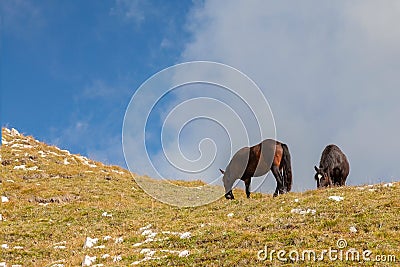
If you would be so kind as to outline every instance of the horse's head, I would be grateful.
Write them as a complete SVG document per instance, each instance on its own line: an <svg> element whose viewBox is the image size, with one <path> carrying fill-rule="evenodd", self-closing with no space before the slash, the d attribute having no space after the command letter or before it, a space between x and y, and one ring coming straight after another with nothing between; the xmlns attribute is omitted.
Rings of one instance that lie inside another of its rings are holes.
<svg viewBox="0 0 400 267"><path fill-rule="evenodd" d="M234 199L234 196L232 192L232 189L231 189L227 191L228 188L230 183L229 183L228 179L228 175L227 174L224 170L220 169L219 169L222 174L223 174L223 178L222 178L224 185L226 191L225 196L226 199Z"/></svg>
<svg viewBox="0 0 400 267"><path fill-rule="evenodd" d="M316 168L318 167L314 166L316 173L314 177L317 183L317 188L326 187L328 187L332 185L332 182L326 170L320 169L322 168Z"/></svg>

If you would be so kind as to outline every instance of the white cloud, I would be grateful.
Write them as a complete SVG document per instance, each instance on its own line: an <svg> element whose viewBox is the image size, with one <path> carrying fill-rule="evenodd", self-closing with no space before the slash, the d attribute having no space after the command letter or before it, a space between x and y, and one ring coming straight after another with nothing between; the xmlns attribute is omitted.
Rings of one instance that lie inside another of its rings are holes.
<svg viewBox="0 0 400 267"><path fill-rule="evenodd" d="M400 132L397 116L400 112L399 104L400 66L400 3L395 0L384 4L373 1L330 2L306 1L295 3L288 1L205 1L194 8L188 16L188 28L192 34L192 41L187 44L182 54L182 60L214 60L232 65L250 76L262 89L270 103L276 120L278 139L287 143L292 154L294 173L294 189L301 190L315 187L313 176L313 165L317 165L324 146L330 143L337 143L349 157L351 168L348 183L359 184L373 181L393 179L400 172L395 159L400 145L397 139Z"/></svg>
<svg viewBox="0 0 400 267"><path fill-rule="evenodd" d="M110 14L113 15L119 16L126 20L130 21L134 21L138 26L145 20L145 11L144 7L146 3L146 1L136 0L116 0L116 2L115 7L112 8Z"/></svg>

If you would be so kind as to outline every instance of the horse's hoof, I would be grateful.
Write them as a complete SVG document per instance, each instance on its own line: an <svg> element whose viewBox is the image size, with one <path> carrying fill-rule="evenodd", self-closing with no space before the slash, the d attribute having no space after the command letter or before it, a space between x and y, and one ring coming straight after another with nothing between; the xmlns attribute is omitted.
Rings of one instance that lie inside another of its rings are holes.
<svg viewBox="0 0 400 267"><path fill-rule="evenodd" d="M278 193L274 193L273 196L273 197L277 197L278 195Z"/></svg>
<svg viewBox="0 0 400 267"><path fill-rule="evenodd" d="M225 194L225 198L229 200L233 200L234 198L233 194Z"/></svg>

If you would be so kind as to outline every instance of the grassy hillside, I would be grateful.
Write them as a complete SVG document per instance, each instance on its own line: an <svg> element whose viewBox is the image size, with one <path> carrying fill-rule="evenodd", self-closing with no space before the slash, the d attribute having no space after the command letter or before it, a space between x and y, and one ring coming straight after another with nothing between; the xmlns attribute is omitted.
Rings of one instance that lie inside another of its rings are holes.
<svg viewBox="0 0 400 267"><path fill-rule="evenodd" d="M394 266L394 256L400 266L400 183L380 184L370 186L335 188L287 194L276 198L262 194L252 194L252 199L246 199L244 192L236 189L234 202L222 198L211 204L194 208L177 208L158 202L146 194L135 182L133 175L118 166L108 166L45 144L20 134L14 130L2 129L0 194L2 198L0 213L0 266L81 266L85 264L95 266L291 266L298 252L300 260L294 266ZM318 255L329 248L339 250L333 257L342 254L342 260L330 261L327 255L320 261L301 260L302 254L313 249ZM360 253L361 262L346 261L346 255L352 248ZM272 250L285 250L286 262L278 260L277 253L270 254ZM370 250L372 255L366 255L373 261L362 261L363 250ZM376 261L378 255L386 255L384 264ZM199 186L198 181L188 185ZM268 258L263 252L266 247ZM331 196L342 197L335 200Z"/></svg>

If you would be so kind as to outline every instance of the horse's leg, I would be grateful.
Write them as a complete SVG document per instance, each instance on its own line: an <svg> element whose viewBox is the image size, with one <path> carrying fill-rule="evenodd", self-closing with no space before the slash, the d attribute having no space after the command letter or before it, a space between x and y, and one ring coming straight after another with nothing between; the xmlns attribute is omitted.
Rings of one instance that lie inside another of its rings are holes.
<svg viewBox="0 0 400 267"><path fill-rule="evenodd" d="M277 184L275 191L273 195L273 197L277 197L279 194L279 189Z"/></svg>
<svg viewBox="0 0 400 267"><path fill-rule="evenodd" d="M345 179L343 175L341 174L340 178L339 179L340 186L345 186Z"/></svg>
<svg viewBox="0 0 400 267"><path fill-rule="evenodd" d="M272 165L271 170L277 182L277 186L275 192L273 196L275 197L279 194L287 193L284 187L284 180L280 172L278 167L274 165Z"/></svg>
<svg viewBox="0 0 400 267"><path fill-rule="evenodd" d="M341 186L345 185L343 183L343 176L341 171L339 170L341 169L335 168L333 171L333 182L334 186Z"/></svg>
<svg viewBox="0 0 400 267"><path fill-rule="evenodd" d="M251 177L248 177L244 179L246 194L247 198L250 198L250 189Z"/></svg>

